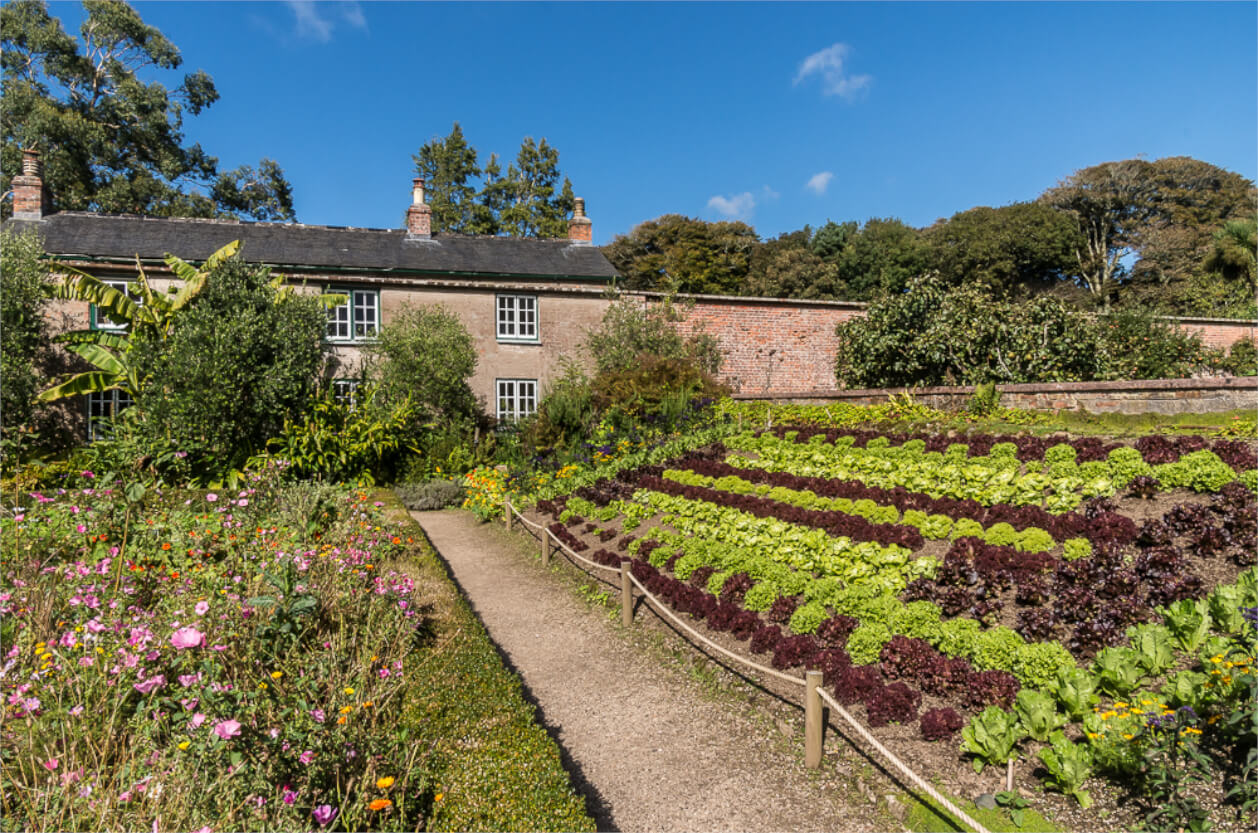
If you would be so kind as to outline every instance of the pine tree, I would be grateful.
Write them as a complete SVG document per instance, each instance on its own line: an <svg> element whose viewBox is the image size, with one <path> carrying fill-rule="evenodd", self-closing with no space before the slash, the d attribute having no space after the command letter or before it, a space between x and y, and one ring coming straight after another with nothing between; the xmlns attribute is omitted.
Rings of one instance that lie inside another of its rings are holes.
<svg viewBox="0 0 1258 833"><path fill-rule="evenodd" d="M468 145L458 122L454 122L451 133L443 139L433 138L414 155L417 175L425 179L426 199L432 210L432 228L433 232L473 233L476 225L474 215L476 190L473 183L481 175L476 150Z"/></svg>

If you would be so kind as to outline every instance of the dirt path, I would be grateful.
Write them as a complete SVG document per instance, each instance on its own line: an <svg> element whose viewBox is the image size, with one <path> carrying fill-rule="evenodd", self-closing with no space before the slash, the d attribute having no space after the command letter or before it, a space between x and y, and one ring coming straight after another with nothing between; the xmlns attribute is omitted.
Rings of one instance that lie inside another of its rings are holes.
<svg viewBox="0 0 1258 833"><path fill-rule="evenodd" d="M565 760L601 830L656 831L776 831L799 830L857 831L895 828L895 819L876 813L869 803L852 797L854 772L831 764L818 773L803 768L802 718L776 721L730 697L715 696L689 674L649 656L603 609L577 598L571 582L544 570L536 557L529 557L520 538L496 526L478 525L468 512L413 512L506 658L523 679L527 695L537 704L541 721L564 750Z"/></svg>

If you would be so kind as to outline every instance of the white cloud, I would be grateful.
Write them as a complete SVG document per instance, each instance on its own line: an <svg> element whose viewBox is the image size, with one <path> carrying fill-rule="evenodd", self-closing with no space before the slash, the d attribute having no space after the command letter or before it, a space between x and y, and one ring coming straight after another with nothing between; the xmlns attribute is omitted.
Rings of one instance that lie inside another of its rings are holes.
<svg viewBox="0 0 1258 833"><path fill-rule="evenodd" d="M328 3L311 0L286 0L286 3L295 15L297 36L325 43L331 40L338 23L343 22L354 28L367 30L366 19L358 2Z"/></svg>
<svg viewBox="0 0 1258 833"><path fill-rule="evenodd" d="M761 192L764 200L771 201L779 199L781 195L767 184L762 186Z"/></svg>
<svg viewBox="0 0 1258 833"><path fill-rule="evenodd" d="M837 95L849 101L853 100L862 92L868 88L873 79L868 74L850 75L845 73L844 64L850 52L850 47L843 43L836 43L831 46L810 55L801 63L793 84L797 85L814 74L821 77L822 90L825 95Z"/></svg>
<svg viewBox="0 0 1258 833"><path fill-rule="evenodd" d="M834 174L829 171L824 171L816 174L811 177L806 184L805 187L811 190L819 196L824 194L833 178Z"/></svg>
<svg viewBox="0 0 1258 833"><path fill-rule="evenodd" d="M749 191L727 197L717 195L710 198L707 204L709 208L713 209L727 218L745 220L749 219L755 207L755 198Z"/></svg>

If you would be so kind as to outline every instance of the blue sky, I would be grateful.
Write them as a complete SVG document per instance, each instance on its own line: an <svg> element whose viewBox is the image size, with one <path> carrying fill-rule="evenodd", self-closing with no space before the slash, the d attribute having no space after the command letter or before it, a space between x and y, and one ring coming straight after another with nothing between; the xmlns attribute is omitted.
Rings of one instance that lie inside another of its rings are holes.
<svg viewBox="0 0 1258 833"><path fill-rule="evenodd" d="M765 239L810 224L893 216L919 227L977 205L1001 205L1033 197L1079 168L1119 158L1190 155L1254 179L1258 173L1258 3L941 3L442 4L363 2L194 3L146 2L136 8L182 50L185 72L203 68L213 76L222 99L185 128L227 168L269 157L279 162L292 184L300 222L400 228L414 170L412 156L426 140L447 134L456 119L482 156L514 157L524 136L544 137L560 151L561 168L587 202L597 244L663 213L749 221ZM75 35L82 12L77 3L51 2L50 9Z"/></svg>

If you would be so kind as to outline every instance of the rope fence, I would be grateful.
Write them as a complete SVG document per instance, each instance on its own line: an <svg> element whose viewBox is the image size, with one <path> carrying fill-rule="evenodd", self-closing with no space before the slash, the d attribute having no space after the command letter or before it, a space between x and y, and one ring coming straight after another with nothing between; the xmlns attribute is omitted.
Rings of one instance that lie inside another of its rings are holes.
<svg viewBox="0 0 1258 833"><path fill-rule="evenodd" d="M633 590L634 586L656 612L666 618L695 642L707 647L743 666L762 674L805 689L805 764L811 768L818 768L822 761L824 720L823 703L852 728L854 732L901 774L939 804L946 811L976 833L990 832L954 804L875 738L867 728L821 687L823 672L816 670L807 671L805 678L794 677L750 660L721 646L694 629L645 587L631 572L626 561L615 567L599 564L581 556L555 537L548 527L525 518L509 501L504 501L506 529L511 530L514 517L541 533L543 565L548 564L552 546L556 545L569 556L585 565L619 575L621 591L622 624L628 628L633 622Z"/></svg>

